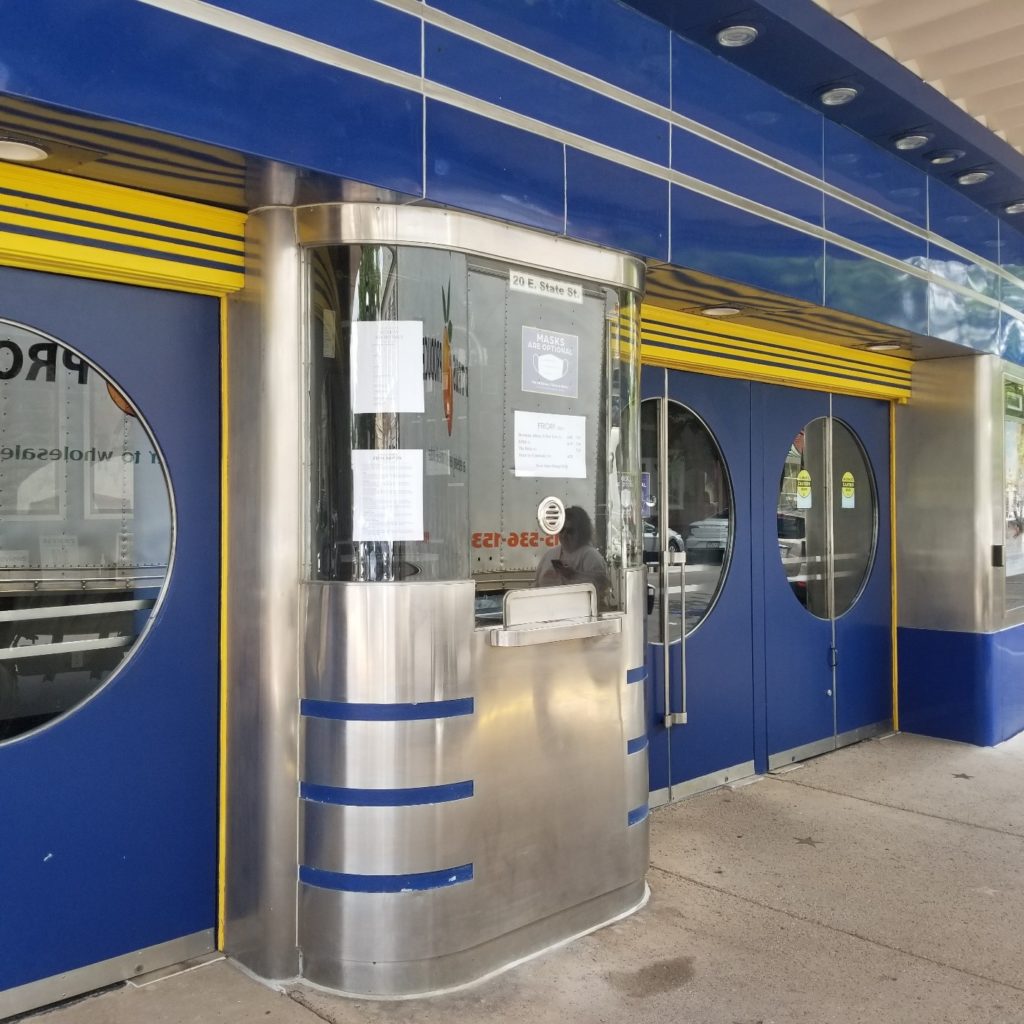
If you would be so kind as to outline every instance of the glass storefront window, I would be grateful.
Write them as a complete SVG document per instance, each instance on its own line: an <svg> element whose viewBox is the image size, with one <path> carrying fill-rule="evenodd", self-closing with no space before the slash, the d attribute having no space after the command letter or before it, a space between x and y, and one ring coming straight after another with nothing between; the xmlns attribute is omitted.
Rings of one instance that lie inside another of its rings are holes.
<svg viewBox="0 0 1024 1024"><path fill-rule="evenodd" d="M309 251L311 314L309 366L311 465L309 577L314 580L389 581L475 580L479 624L501 622L502 595L509 589L588 578L596 584L603 609L621 605L622 570L640 562L639 473L635 438L639 360L638 301L631 292L575 281L571 300L516 286L518 267L454 252L408 246L351 245L316 248ZM579 548L544 535L537 520L538 505L552 494L563 501L582 538Z"/></svg>
<svg viewBox="0 0 1024 1024"><path fill-rule="evenodd" d="M1005 611L1011 611L1024 608L1024 383L1004 377L1004 534L1005 556Z"/></svg>
<svg viewBox="0 0 1024 1024"><path fill-rule="evenodd" d="M100 370L70 348L27 327L0 320L0 739L8 739L35 729L86 700L128 658L151 616L167 575L172 543L171 503L162 460L153 439L134 406Z"/></svg>

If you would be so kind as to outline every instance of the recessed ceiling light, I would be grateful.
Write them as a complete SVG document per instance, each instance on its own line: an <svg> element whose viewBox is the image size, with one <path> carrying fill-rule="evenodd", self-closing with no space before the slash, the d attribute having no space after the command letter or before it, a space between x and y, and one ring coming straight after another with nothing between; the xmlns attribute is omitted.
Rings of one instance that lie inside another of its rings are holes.
<svg viewBox="0 0 1024 1024"><path fill-rule="evenodd" d="M956 180L960 185L967 186L976 185L988 180L992 177L993 172L988 170L973 170L961 174L957 176Z"/></svg>
<svg viewBox="0 0 1024 1024"><path fill-rule="evenodd" d="M704 308L700 311L703 315L715 317L726 317L741 314L743 310L739 307L724 305Z"/></svg>
<svg viewBox="0 0 1024 1024"><path fill-rule="evenodd" d="M0 138L0 159L9 161L22 162L36 162L46 159L50 154L40 146L14 139Z"/></svg>
<svg viewBox="0 0 1024 1024"><path fill-rule="evenodd" d="M937 166L946 165L960 159L966 155L965 151L957 149L949 149L934 152L926 155L926 159L932 164Z"/></svg>
<svg viewBox="0 0 1024 1024"><path fill-rule="evenodd" d="M926 134L917 132L904 135L895 139L894 144L895 148L900 151L909 151L918 149L927 144L930 140L930 136Z"/></svg>
<svg viewBox="0 0 1024 1024"><path fill-rule="evenodd" d="M1009 204L1004 207L1004 212L1013 215L1024 213L1024 200L1019 200Z"/></svg>
<svg viewBox="0 0 1024 1024"><path fill-rule="evenodd" d="M819 94L819 99L822 104L829 107L840 106L849 103L858 96L859 90L852 86L834 86L826 89Z"/></svg>
<svg viewBox="0 0 1024 1024"><path fill-rule="evenodd" d="M876 342L865 345L866 349L873 352L882 352L900 350L904 348L904 345L898 342Z"/></svg>
<svg viewBox="0 0 1024 1024"><path fill-rule="evenodd" d="M733 25L722 29L717 33L716 38L719 45L728 48L736 48L748 45L754 41L759 35L758 29L749 25Z"/></svg>

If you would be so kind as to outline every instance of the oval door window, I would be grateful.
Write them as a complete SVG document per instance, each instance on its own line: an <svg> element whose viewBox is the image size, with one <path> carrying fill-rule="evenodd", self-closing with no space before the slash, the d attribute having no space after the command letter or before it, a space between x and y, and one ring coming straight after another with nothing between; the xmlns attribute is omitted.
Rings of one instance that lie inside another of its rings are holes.
<svg viewBox="0 0 1024 1024"><path fill-rule="evenodd" d="M777 540L780 559L793 595L811 614L823 619L840 616L855 604L871 572L877 540L877 505L873 477L866 455L856 435L840 420L821 418L813 420L796 436L786 456L780 481L777 514Z"/></svg>
<svg viewBox="0 0 1024 1024"><path fill-rule="evenodd" d="M722 452L708 427L694 412L677 402L668 402L667 465L667 546L671 552L686 551L685 590L686 634L692 632L706 618L721 591L732 552L735 525L731 484ZM661 468L658 455L658 400L647 400L642 404L641 419L644 516L644 554L647 561L656 561L661 542ZM659 643L660 627L655 614L648 623L649 639ZM678 588L670 586L670 601L677 602ZM669 614L674 620L679 612L673 603Z"/></svg>
<svg viewBox="0 0 1024 1024"><path fill-rule="evenodd" d="M128 659L151 618L167 577L172 544L171 501L161 455L137 409L109 378L74 350L27 327L0 320L0 741L33 731L86 701Z"/></svg>

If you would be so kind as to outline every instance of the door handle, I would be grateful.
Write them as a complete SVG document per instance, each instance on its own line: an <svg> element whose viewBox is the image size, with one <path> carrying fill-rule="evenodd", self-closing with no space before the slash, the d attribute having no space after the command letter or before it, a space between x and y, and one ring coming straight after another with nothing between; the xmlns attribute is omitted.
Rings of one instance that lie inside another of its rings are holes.
<svg viewBox="0 0 1024 1024"><path fill-rule="evenodd" d="M838 651L835 645L830 645L828 662L830 668L834 669L838 667Z"/></svg>
<svg viewBox="0 0 1024 1024"><path fill-rule="evenodd" d="M664 659L664 704L665 708L664 723L666 728L687 724L687 705L685 601L685 552L676 552L668 550L662 552L663 639L664 643L663 653ZM673 567L677 568L679 576L680 621L680 638L681 709L677 711L672 711L670 677L670 661L671 645L669 631L670 620L671 574Z"/></svg>

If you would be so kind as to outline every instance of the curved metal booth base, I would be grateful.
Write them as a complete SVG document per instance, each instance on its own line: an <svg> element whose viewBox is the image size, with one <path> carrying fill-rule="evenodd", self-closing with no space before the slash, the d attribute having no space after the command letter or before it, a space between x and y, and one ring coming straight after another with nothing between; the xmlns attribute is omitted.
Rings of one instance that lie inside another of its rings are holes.
<svg viewBox="0 0 1024 1024"><path fill-rule="evenodd" d="M476 985L632 915L645 907L651 894L646 881L640 881L472 948L440 958L391 964L335 963L304 959L302 976L294 984L344 998L383 1000L401 1000L441 996Z"/></svg>

